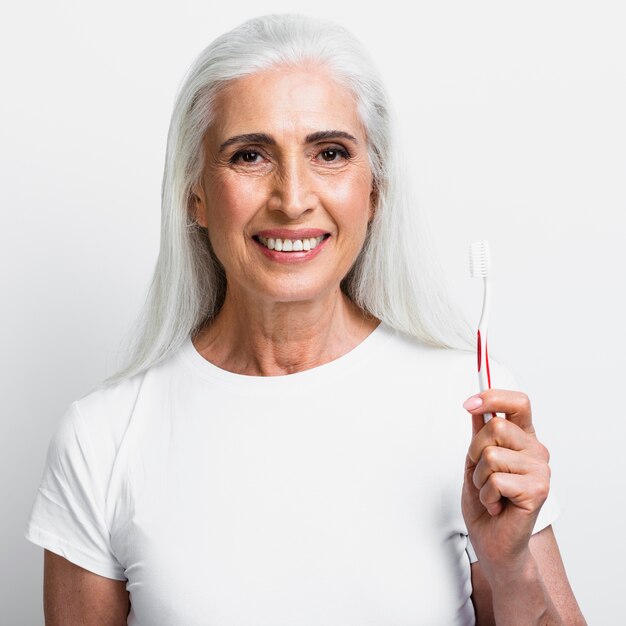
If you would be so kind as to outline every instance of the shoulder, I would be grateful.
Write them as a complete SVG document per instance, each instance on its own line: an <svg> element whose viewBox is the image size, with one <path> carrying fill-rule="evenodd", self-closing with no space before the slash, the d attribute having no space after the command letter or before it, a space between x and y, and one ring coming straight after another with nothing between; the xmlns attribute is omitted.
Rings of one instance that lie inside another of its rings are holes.
<svg viewBox="0 0 626 626"><path fill-rule="evenodd" d="M50 443L49 454L61 461L76 463L78 458L84 456L89 459L89 463L94 463L98 466L109 466L113 460L124 436L141 383L141 376L124 380L114 385L100 386L71 403L59 421Z"/></svg>
<svg viewBox="0 0 626 626"><path fill-rule="evenodd" d="M179 358L178 350L164 360L136 374L111 383L102 383L72 403L64 417L60 429L72 429L79 435L92 442L91 447L95 453L103 457L111 458L116 452L128 431L138 407L147 403L158 406L163 403L163 396L171 387L170 382L178 368Z"/></svg>
<svg viewBox="0 0 626 626"><path fill-rule="evenodd" d="M385 345L384 356L386 367L391 368L396 376L418 377L438 387L469 394L477 393L478 375L476 351L434 346L386 325L385 332L390 336ZM492 386L503 389L518 389L517 376L510 367L498 359L490 357L490 367Z"/></svg>
<svg viewBox="0 0 626 626"><path fill-rule="evenodd" d="M386 357L405 367L423 369L432 373L446 372L450 373L456 370L465 371L475 367L476 363L475 353L469 350L453 349L429 344L414 337L386 325L385 331L390 337L386 344Z"/></svg>

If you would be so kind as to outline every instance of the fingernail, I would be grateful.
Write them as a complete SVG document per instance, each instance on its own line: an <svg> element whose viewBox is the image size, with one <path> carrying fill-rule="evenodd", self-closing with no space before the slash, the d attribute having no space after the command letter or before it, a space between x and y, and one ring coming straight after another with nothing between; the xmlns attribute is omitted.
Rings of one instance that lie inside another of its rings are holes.
<svg viewBox="0 0 626 626"><path fill-rule="evenodd" d="M463 406L466 410L470 411L477 408L483 404L483 399L479 396L476 395L469 398L464 402Z"/></svg>

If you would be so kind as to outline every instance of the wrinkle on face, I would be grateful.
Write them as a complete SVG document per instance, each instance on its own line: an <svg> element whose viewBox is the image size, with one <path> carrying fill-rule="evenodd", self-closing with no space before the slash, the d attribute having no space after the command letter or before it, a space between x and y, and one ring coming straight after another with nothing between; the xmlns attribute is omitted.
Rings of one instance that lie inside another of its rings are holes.
<svg viewBox="0 0 626 626"><path fill-rule="evenodd" d="M246 280L255 273L268 284L272 279L288 281L293 292L302 291L326 273L326 283L332 279L338 286L343 277L326 269L316 277L300 268L265 267L263 260L254 261L256 252L252 237L261 228L306 226L326 229L332 233L336 266L347 272L360 250L372 212L373 177L369 165L366 134L352 92L332 79L323 67L305 71L299 68L264 71L235 80L223 87L214 102L214 122L206 131L203 146L206 157L201 182L195 189L201 200L195 212L198 223L207 228L216 254L224 266L229 283L238 277ZM232 144L220 152L220 146L229 139L246 133L266 133L274 138L275 144ZM309 144L302 143L309 133L338 129L356 137L357 144L348 139L329 139ZM319 155L324 145L331 150L333 145L341 146L351 154L347 161L340 157L330 165ZM261 153L253 167L244 161L233 162L232 156L243 148Z"/></svg>

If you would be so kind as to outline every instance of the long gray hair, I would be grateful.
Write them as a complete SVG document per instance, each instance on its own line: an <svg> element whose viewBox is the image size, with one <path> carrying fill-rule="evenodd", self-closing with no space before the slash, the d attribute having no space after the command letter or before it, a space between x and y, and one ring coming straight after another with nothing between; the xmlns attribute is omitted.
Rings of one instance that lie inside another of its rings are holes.
<svg viewBox="0 0 626 626"><path fill-rule="evenodd" d="M162 215L160 250L145 306L130 335L128 363L104 383L114 382L143 370L165 358L219 311L227 282L222 268L212 251L205 231L189 216L191 187L199 181L204 165L203 138L213 119L213 103L220 89L230 81L275 66L323 65L337 81L352 90L368 140L368 155L377 194L377 206L361 253L342 283L342 289L361 308L399 330L433 346L465 348L472 346L469 328L447 298L440 269L418 216L394 127L393 117L384 85L368 51L346 28L331 21L297 14L270 14L251 19L215 39L197 58L188 71L177 96L169 129L162 189Z"/></svg>

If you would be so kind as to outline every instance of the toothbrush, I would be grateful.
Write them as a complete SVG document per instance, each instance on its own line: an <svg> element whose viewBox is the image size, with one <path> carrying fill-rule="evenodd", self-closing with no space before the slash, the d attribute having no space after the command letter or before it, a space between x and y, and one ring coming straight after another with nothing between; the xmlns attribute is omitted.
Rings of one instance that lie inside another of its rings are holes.
<svg viewBox="0 0 626 626"><path fill-rule="evenodd" d="M477 355L479 386L481 391L491 388L491 384L488 355L487 338L491 293L491 281L490 277L491 263L488 241L483 240L470 244L470 274L471 278L482 277L484 286L482 310L477 333ZM496 413L488 413L483 416L486 424L492 417L496 417Z"/></svg>

